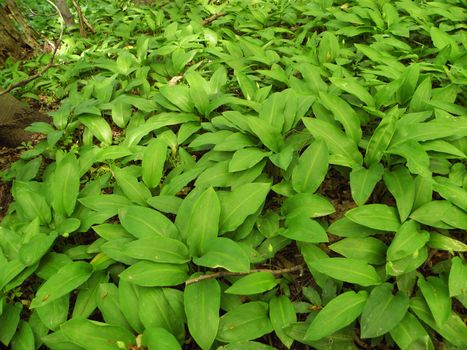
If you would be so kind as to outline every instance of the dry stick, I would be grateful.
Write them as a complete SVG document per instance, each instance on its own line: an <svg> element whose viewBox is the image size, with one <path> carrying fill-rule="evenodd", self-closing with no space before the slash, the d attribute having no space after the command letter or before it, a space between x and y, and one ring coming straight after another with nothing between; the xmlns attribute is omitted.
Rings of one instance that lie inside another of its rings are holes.
<svg viewBox="0 0 467 350"><path fill-rule="evenodd" d="M259 272L266 272L271 273L274 275L281 275L287 273L298 271L303 271L304 264L301 264L288 268L274 270L268 269L253 269L248 272L233 272L225 271L217 272L212 274L202 275L185 281L185 285L189 285L191 284L198 283L204 280L211 279L219 278L229 276L241 276Z"/></svg>
<svg viewBox="0 0 467 350"><path fill-rule="evenodd" d="M51 58L49 62L45 67L35 74L23 80L13 84L5 90L0 92L0 96L4 95L19 87L25 86L30 82L40 77L47 71L51 68L59 65L55 64L54 61L63 36L64 30L64 19L61 13L56 5L49 0L46 1L53 6L59 15L61 19L61 29L59 37L55 42L54 46L54 50Z"/></svg>
<svg viewBox="0 0 467 350"><path fill-rule="evenodd" d="M82 12L81 8L80 7L75 0L71 0L72 3L74 7L77 12L79 19L80 28L80 32L81 36L86 37L86 33L83 24L93 33L96 33L95 29L93 27L85 17Z"/></svg>
<svg viewBox="0 0 467 350"><path fill-rule="evenodd" d="M203 25L207 25L211 23L221 17L225 16L227 14L222 12L213 15L205 19L202 23Z"/></svg>

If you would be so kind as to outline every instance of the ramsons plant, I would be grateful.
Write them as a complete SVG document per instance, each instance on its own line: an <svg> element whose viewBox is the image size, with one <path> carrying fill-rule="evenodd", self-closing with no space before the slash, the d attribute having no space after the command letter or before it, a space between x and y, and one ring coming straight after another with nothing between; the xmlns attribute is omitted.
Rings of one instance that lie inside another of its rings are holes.
<svg viewBox="0 0 467 350"><path fill-rule="evenodd" d="M226 350L287 348L354 349L364 346L393 346L403 349L466 349L467 330L463 320L467 297L467 275L465 233L467 226L467 179L465 167L467 124L465 104L466 62L465 10L458 0L429 2L372 0L350 1L177 1L138 9L128 2L90 1L87 10L98 34L85 40L72 32L64 38L60 59L68 63L51 69L22 92L31 98L43 93L62 98L59 109L50 113L53 124L37 123L28 128L46 137L21 157L3 177L11 180L14 200L0 228L0 342L14 349L170 349L193 348ZM6 85L25 76L12 61L5 68L2 82Z"/></svg>

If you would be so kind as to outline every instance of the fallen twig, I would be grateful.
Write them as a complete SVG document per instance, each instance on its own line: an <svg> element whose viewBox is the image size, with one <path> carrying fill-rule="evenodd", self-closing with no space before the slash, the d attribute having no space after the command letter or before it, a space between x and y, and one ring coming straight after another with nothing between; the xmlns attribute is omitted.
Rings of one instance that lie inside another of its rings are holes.
<svg viewBox="0 0 467 350"><path fill-rule="evenodd" d="M211 23L221 17L225 16L227 14L222 12L213 15L209 17L202 21L203 25L207 25Z"/></svg>
<svg viewBox="0 0 467 350"><path fill-rule="evenodd" d="M202 275L185 281L185 285L188 285L201 282L201 281L209 279L215 279L224 277L229 276L241 276L259 272L268 272L274 275L281 275L287 273L298 271L302 271L304 267L304 264L300 264L289 268L279 269L274 270L268 269L253 269L248 272L236 272L222 271L210 274Z"/></svg>
<svg viewBox="0 0 467 350"><path fill-rule="evenodd" d="M71 0L72 3L78 15L79 19L80 31L80 35L84 37L86 37L86 32L84 28L85 25L92 33L96 33L95 29L93 27L85 17L82 12L81 8L75 0Z"/></svg>

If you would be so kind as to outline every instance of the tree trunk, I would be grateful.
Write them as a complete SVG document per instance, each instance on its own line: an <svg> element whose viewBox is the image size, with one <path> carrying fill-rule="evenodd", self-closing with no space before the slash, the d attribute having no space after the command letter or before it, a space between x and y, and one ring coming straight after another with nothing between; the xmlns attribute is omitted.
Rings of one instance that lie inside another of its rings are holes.
<svg viewBox="0 0 467 350"><path fill-rule="evenodd" d="M16 59L23 59L29 54L31 54L41 50L41 47L39 43L36 39L36 34L28 24L26 20L16 6L15 1L11 0L6 0L3 5L0 6L0 65L3 65L8 57L12 57Z"/></svg>
<svg viewBox="0 0 467 350"><path fill-rule="evenodd" d="M72 14L66 0L55 0L55 3L59 10L64 20L66 26L68 27L74 25L75 22Z"/></svg>

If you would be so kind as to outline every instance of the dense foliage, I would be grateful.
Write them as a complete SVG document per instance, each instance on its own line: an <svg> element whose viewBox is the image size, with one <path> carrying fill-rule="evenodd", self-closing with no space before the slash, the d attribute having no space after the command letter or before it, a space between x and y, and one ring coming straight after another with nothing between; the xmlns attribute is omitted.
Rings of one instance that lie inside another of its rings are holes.
<svg viewBox="0 0 467 350"><path fill-rule="evenodd" d="M98 0L82 8L98 33L84 39L74 30L66 31L57 60L62 63L19 91L19 95L49 103L60 99L59 108L52 112L53 124L37 123L28 129L46 135L35 147L30 147L3 177L12 181L13 202L0 228L0 342L14 349L94 350L146 348L150 350L192 348L228 350L281 348L354 349L364 346L394 346L402 349L467 348L467 330L461 316L467 303L467 266L464 261L467 206L465 156L467 152L466 73L466 12L459 1L382 1L282 0L178 1L137 8L129 2ZM6 87L47 63L51 55L44 55L25 63L8 61L0 81ZM59 35L57 17L50 5L27 3L35 14L32 25L45 35Z"/></svg>

